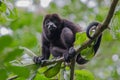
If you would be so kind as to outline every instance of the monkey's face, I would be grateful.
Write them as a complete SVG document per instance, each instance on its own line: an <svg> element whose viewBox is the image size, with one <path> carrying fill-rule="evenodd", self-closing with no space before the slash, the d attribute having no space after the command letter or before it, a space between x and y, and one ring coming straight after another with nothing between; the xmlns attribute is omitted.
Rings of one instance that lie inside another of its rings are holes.
<svg viewBox="0 0 120 80"><path fill-rule="evenodd" d="M44 20L44 23L43 24L45 29L47 29L47 31L52 32L57 32L57 29L58 31L61 27L61 20L57 14L49 14L48 16L47 14Z"/></svg>
<svg viewBox="0 0 120 80"><path fill-rule="evenodd" d="M55 31L57 28L56 24L52 21L48 20L45 21L45 26L47 29L48 30L51 32Z"/></svg>

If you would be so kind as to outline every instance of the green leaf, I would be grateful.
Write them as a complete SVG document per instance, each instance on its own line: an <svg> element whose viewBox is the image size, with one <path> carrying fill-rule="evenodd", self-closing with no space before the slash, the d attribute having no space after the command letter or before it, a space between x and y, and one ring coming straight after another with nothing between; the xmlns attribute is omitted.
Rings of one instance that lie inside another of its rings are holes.
<svg viewBox="0 0 120 80"><path fill-rule="evenodd" d="M0 80L6 80L7 76L7 71L4 69L0 69Z"/></svg>
<svg viewBox="0 0 120 80"><path fill-rule="evenodd" d="M24 67L14 66L9 65L11 64L6 64L7 68L7 70L14 74L20 76L18 77L28 78L30 74L30 70L28 68Z"/></svg>
<svg viewBox="0 0 120 80"><path fill-rule="evenodd" d="M13 40L11 36L7 35L0 37L0 51L7 47L11 44Z"/></svg>
<svg viewBox="0 0 120 80"><path fill-rule="evenodd" d="M90 71L86 70L75 70L75 80L95 80L94 76L93 75Z"/></svg>
<svg viewBox="0 0 120 80"><path fill-rule="evenodd" d="M76 39L74 43L74 45L75 47L80 46L81 46L82 43L86 41L84 40L87 40L86 32L81 32L83 33L76 33L76 35L75 39Z"/></svg>
<svg viewBox="0 0 120 80"><path fill-rule="evenodd" d="M76 47L80 46L78 47L80 47L83 42L86 42L84 41L88 39L86 35L86 32L81 32L83 33L76 33L76 39L74 45ZM87 58L85 59L90 60L94 55L94 53L93 46L90 46L85 49L81 51L81 53L82 57Z"/></svg>
<svg viewBox="0 0 120 80"><path fill-rule="evenodd" d="M6 4L1 1L0 2L0 12L5 12L7 7Z"/></svg>
<svg viewBox="0 0 120 80"><path fill-rule="evenodd" d="M48 78L47 78L42 74L37 74L34 80L52 80Z"/></svg>
<svg viewBox="0 0 120 80"><path fill-rule="evenodd" d="M106 16L107 10L108 12L108 7L103 6L99 8L99 12L100 13L96 14L96 20L100 22L102 22L103 21L105 17L103 16Z"/></svg>
<svg viewBox="0 0 120 80"><path fill-rule="evenodd" d="M43 73L48 69L46 65L45 67L43 67L39 68L38 72L41 73Z"/></svg>
<svg viewBox="0 0 120 80"><path fill-rule="evenodd" d="M17 13L16 9L15 8L14 13L16 11L16 12L15 16L17 17L16 19L11 22L9 26L13 29L11 30L16 30L21 28L25 26L31 26L32 21L33 17L33 14L31 13L24 13L18 17L17 16L18 16ZM10 16L10 18L13 17L14 19L14 15L12 16L11 17L12 13ZM22 17L21 18L21 16L22 16Z"/></svg>
<svg viewBox="0 0 120 80"><path fill-rule="evenodd" d="M8 78L6 79L9 80L10 80L14 78L14 79L19 77L17 76L19 75L10 74Z"/></svg>
<svg viewBox="0 0 120 80"><path fill-rule="evenodd" d="M8 8L9 12L7 15L7 19L8 17L9 21L13 21L19 18L18 17L17 9L15 8L12 9Z"/></svg>
<svg viewBox="0 0 120 80"><path fill-rule="evenodd" d="M88 60L92 59L94 56L94 52L95 54L94 50L94 46L97 40L98 39L94 40L93 44L92 42L91 45L89 45L86 49L82 50L80 54L81 54L82 57Z"/></svg>
<svg viewBox="0 0 120 80"><path fill-rule="evenodd" d="M51 78L55 76L56 74L57 76L57 74L60 70L61 66L61 62L60 62L58 63L57 63L54 65L48 68L44 73L44 74L47 78Z"/></svg>
<svg viewBox="0 0 120 80"><path fill-rule="evenodd" d="M17 49L12 50L14 51L9 52L7 56L5 57L4 62L8 62L11 61L15 59L23 53L23 50L17 48Z"/></svg>
<svg viewBox="0 0 120 80"><path fill-rule="evenodd" d="M119 15L120 11L117 11L115 16L114 17L112 21L112 27L111 28L112 32L111 33L114 39L120 39L120 21L119 23L120 19L120 13Z"/></svg>
<svg viewBox="0 0 120 80"><path fill-rule="evenodd" d="M85 49L81 51L81 56L82 56L88 60L91 60L89 59L93 58L94 54L94 51L92 46L91 46L89 47L88 47Z"/></svg>

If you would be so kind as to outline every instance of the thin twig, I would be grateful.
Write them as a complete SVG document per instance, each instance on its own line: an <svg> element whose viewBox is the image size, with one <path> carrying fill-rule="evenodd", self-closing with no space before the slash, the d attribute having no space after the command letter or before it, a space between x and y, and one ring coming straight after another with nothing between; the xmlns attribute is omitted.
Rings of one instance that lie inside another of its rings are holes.
<svg viewBox="0 0 120 80"><path fill-rule="evenodd" d="M74 57L71 61L70 71L71 69L70 74L70 80L74 80L74 74L75 62L76 57Z"/></svg>

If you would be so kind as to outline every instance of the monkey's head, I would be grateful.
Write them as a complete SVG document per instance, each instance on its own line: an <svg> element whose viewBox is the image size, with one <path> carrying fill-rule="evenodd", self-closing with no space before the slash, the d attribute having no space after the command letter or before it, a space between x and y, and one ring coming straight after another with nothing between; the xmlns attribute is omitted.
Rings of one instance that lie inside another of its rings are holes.
<svg viewBox="0 0 120 80"><path fill-rule="evenodd" d="M56 32L57 30L61 30L59 29L63 26L61 26L62 21L60 17L59 18L58 14L49 14L45 16L43 23L43 28L44 28L49 32Z"/></svg>

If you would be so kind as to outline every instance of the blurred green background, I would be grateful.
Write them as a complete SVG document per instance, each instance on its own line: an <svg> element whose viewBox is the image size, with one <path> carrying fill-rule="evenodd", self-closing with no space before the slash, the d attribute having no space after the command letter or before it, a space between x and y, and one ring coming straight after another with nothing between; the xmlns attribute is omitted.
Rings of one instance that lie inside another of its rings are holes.
<svg viewBox="0 0 120 80"><path fill-rule="evenodd" d="M30 75L30 69L25 67L21 67L11 66L10 62L22 56L26 56L24 51L19 48L20 46L25 47L33 51L36 55L40 55L41 53L41 37L40 37L42 29L42 25L43 19L46 14L55 13L59 14L61 17L70 20L86 29L87 25L91 22L96 21L103 22L106 16L110 6L112 0L0 0L0 80L6 80L9 76L17 74L18 74L23 77L19 80L23 80L29 77ZM76 65L81 69L86 69L90 71L94 74L96 80L120 80L120 0L116 8L115 13L109 26L111 30L108 30L108 29L103 32L103 36L101 45L97 54L90 62L84 65Z"/></svg>

